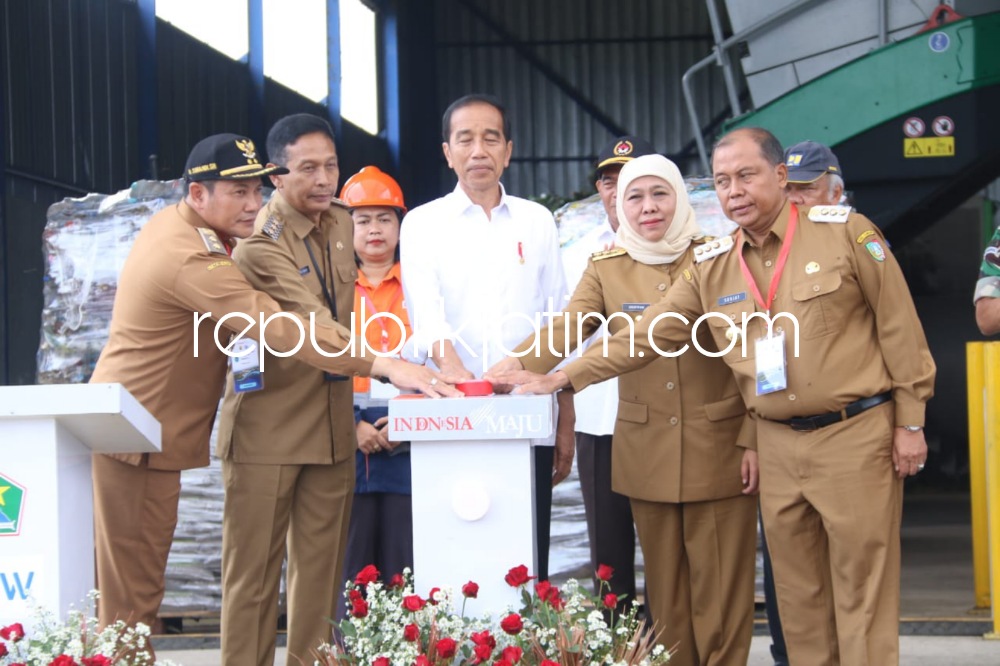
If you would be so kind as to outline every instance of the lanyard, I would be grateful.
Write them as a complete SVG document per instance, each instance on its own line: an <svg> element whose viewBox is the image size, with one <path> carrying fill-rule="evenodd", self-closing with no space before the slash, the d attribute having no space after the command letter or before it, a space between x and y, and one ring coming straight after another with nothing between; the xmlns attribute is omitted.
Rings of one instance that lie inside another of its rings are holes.
<svg viewBox="0 0 1000 666"><path fill-rule="evenodd" d="M303 240L313 266L321 283L322 290L329 307L334 320L337 321L338 317L336 302L327 286L326 273L320 267L315 257L308 238L304 238ZM329 241L327 241L327 259L330 255Z"/></svg>
<svg viewBox="0 0 1000 666"><path fill-rule="evenodd" d="M374 318L378 313L375 306L374 297L370 290L366 287L356 283L356 290L362 301L366 302L370 313ZM376 320L381 328L381 340L382 352L388 351L388 342L389 336L384 317L378 317ZM389 302L389 308L394 303L400 292L400 286L398 281L394 286Z"/></svg>
<svg viewBox="0 0 1000 666"><path fill-rule="evenodd" d="M738 256L741 270L758 304L769 314L772 303L791 248L791 244L797 225L797 209L795 204L791 204L790 209L789 221L785 238L780 249L778 258L768 291L768 297L766 303L764 300L754 278L750 272L743 256L742 233L741 229L737 240L739 248Z"/></svg>

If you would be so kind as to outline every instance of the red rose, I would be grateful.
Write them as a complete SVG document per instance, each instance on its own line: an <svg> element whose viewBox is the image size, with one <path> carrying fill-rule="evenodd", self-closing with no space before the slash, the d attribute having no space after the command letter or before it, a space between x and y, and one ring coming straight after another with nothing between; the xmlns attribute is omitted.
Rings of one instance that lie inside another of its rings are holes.
<svg viewBox="0 0 1000 666"><path fill-rule="evenodd" d="M479 588L478 584L472 581L468 581L462 588L462 594L467 598L477 598Z"/></svg>
<svg viewBox="0 0 1000 666"><path fill-rule="evenodd" d="M599 580L607 582L612 578L614 572L614 568L608 565L604 564L600 564L597 570L596 575Z"/></svg>
<svg viewBox="0 0 1000 666"><path fill-rule="evenodd" d="M438 641L436 647L436 651L439 658L444 659L448 659L454 657L456 653L457 645L456 641L452 638L446 637Z"/></svg>
<svg viewBox="0 0 1000 666"><path fill-rule="evenodd" d="M404 586L404 580L401 574L397 573L392 576L387 586L388 589L401 588Z"/></svg>
<svg viewBox="0 0 1000 666"><path fill-rule="evenodd" d="M440 588L434 586L429 592L428 596L427 601L432 604L437 605L438 601L435 598L435 594L440 591Z"/></svg>
<svg viewBox="0 0 1000 666"><path fill-rule="evenodd" d="M484 643L480 644L476 644L473 650L475 657L472 663L477 664L486 662L490 657L493 648L489 644Z"/></svg>
<svg viewBox="0 0 1000 666"><path fill-rule="evenodd" d="M603 597L603 602L606 608L616 608L618 601L617 595L612 593L608 593Z"/></svg>
<svg viewBox="0 0 1000 666"><path fill-rule="evenodd" d="M426 602L418 595L409 595L404 597L402 603L403 608L409 611L414 612L421 610L425 606Z"/></svg>
<svg viewBox="0 0 1000 666"><path fill-rule="evenodd" d="M535 585L536 594L540 600L549 604L557 610L560 610L563 606L558 587L552 585L547 581L541 581Z"/></svg>
<svg viewBox="0 0 1000 666"><path fill-rule="evenodd" d="M417 625L412 623L404 626L404 640L411 642L415 642L419 637L419 629Z"/></svg>
<svg viewBox="0 0 1000 666"><path fill-rule="evenodd" d="M471 634L470 638L473 643L477 645L487 645L492 649L496 647L496 640L487 629L483 631Z"/></svg>
<svg viewBox="0 0 1000 666"><path fill-rule="evenodd" d="M362 593L358 589L354 588L349 591L348 596L349 600L352 602L359 599L362 599L363 597Z"/></svg>
<svg viewBox="0 0 1000 666"><path fill-rule="evenodd" d="M91 657L83 657L81 660L82 666L113 666L112 661L104 655L99 654Z"/></svg>
<svg viewBox="0 0 1000 666"><path fill-rule="evenodd" d="M377 658L372 662L372 666L391 666L391 661L386 656L382 656Z"/></svg>
<svg viewBox="0 0 1000 666"><path fill-rule="evenodd" d="M25 636L23 625L20 623L14 623L6 627L0 628L0 638L15 643Z"/></svg>
<svg viewBox="0 0 1000 666"><path fill-rule="evenodd" d="M428 658L424 655L418 655L414 663L414 666L430 666L430 662Z"/></svg>
<svg viewBox="0 0 1000 666"><path fill-rule="evenodd" d="M518 565L518 566L511 568L505 577L505 581L512 587L518 587L524 585L529 581L536 578L533 576L529 576L527 567L524 565Z"/></svg>
<svg viewBox="0 0 1000 666"><path fill-rule="evenodd" d="M503 649L502 657L514 664L518 663L523 655L523 651L520 647L512 646Z"/></svg>
<svg viewBox="0 0 1000 666"><path fill-rule="evenodd" d="M521 617L515 613L511 613L502 620L500 624L502 630L507 634L514 635L520 633L523 628L523 622Z"/></svg>
<svg viewBox="0 0 1000 666"><path fill-rule="evenodd" d="M0 657L4 657L7 656L8 652L8 648L7 648L5 643L0 643Z"/></svg>
<svg viewBox="0 0 1000 666"><path fill-rule="evenodd" d="M61 654L49 663L48 666L80 666L73 658L65 654Z"/></svg>
<svg viewBox="0 0 1000 666"><path fill-rule="evenodd" d="M502 658L493 662L493 666L514 666L508 659Z"/></svg>
<svg viewBox="0 0 1000 666"><path fill-rule="evenodd" d="M370 564L364 567L361 571L359 571L355 579L355 585L364 586L375 581L379 578L380 573L374 565Z"/></svg>
<svg viewBox="0 0 1000 666"><path fill-rule="evenodd" d="M539 666L559 666L558 662L557 662L550 660L546 659L541 662Z"/></svg>
<svg viewBox="0 0 1000 666"><path fill-rule="evenodd" d="M369 611L368 603L363 599L357 599L352 601L352 606L351 613L354 617L363 618L367 616Z"/></svg>

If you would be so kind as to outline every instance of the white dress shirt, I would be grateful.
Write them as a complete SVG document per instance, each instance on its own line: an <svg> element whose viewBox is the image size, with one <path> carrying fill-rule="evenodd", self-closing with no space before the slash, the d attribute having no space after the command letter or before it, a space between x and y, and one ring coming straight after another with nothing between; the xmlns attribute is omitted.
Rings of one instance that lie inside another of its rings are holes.
<svg viewBox="0 0 1000 666"><path fill-rule="evenodd" d="M549 322L545 313L562 312L568 296L560 255L557 232L552 214L540 204L506 194L501 184L501 199L488 218L481 207L473 203L459 185L449 194L409 211L401 225L400 244L403 282L415 345L425 355L431 344L443 340L451 340L465 368L478 377L520 343Z"/></svg>
<svg viewBox="0 0 1000 666"><path fill-rule="evenodd" d="M593 385L575 394L574 401L576 414L575 431L597 436L613 434L616 419L618 402L618 379L614 378ZM562 256L566 281L575 290L592 254L613 246L615 239L615 234L605 216L603 223L563 247ZM579 348L579 354L607 334L606 326L603 326Z"/></svg>

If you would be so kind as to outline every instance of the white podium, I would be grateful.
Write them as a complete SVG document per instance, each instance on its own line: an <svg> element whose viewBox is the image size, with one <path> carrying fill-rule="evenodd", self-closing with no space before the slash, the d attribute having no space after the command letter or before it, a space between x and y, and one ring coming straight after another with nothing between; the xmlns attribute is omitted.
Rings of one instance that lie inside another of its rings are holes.
<svg viewBox="0 0 1000 666"><path fill-rule="evenodd" d="M532 439L548 438L554 427L554 401L552 396L503 396L433 399L410 397L395 398L389 401L389 437L394 441L411 441L412 496L415 592L425 598L432 587L451 587L456 609L462 608L462 585L471 580L480 585L477 599L468 601L465 609L470 616L490 613L497 617L507 606L520 607L519 592L505 583L504 577L511 567L525 564L533 576L536 572L535 527Z"/></svg>
<svg viewBox="0 0 1000 666"><path fill-rule="evenodd" d="M63 618L71 604L79 608L95 585L91 453L155 452L160 450L160 423L119 384L0 386L0 627L16 621L29 625L31 618L29 600Z"/></svg>

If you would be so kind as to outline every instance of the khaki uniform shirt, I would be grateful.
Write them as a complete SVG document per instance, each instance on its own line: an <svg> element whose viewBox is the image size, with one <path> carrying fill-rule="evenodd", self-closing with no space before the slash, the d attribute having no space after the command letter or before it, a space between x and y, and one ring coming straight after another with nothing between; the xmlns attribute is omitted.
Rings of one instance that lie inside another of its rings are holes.
<svg viewBox="0 0 1000 666"><path fill-rule="evenodd" d="M897 425L923 425L925 402L932 396L935 367L905 280L879 229L864 216L852 213L842 222L813 222L805 210L799 212L798 225L771 310L772 317L784 311L798 319L799 357L794 354L795 328L788 319L777 319L774 330L784 330L788 388L768 394L757 396L754 341L766 335L766 324L758 318L746 325L746 357L742 354L743 333L724 357L753 416L776 420L834 412L857 400L892 390ZM695 265L658 304L650 308L635 335L636 351L652 352L647 340L650 322L662 312L678 312L693 322L704 313L718 312L701 325L709 327L719 349L727 349L731 320L742 328L743 316L761 311L740 269L739 252L743 253L747 265L765 299L777 262L781 245L788 232L790 206L787 202L763 244L757 247L745 236L728 252ZM587 353L587 361L566 368L574 387L584 386L629 368L628 340L615 340L608 359ZM675 318L657 321L653 338L661 350L690 343L689 329ZM699 353L692 347L687 353Z"/></svg>
<svg viewBox="0 0 1000 666"><path fill-rule="evenodd" d="M660 358L642 368L619 376L619 399L612 451L612 484L614 491L639 499L658 502L685 502L718 499L742 494L740 466L744 449L735 445L747 411L730 370L722 360L697 354L685 354L674 358ZM584 341L598 327L596 318L579 319L581 315L594 312L609 316L622 312L608 322L611 335L645 319L644 307L661 299L670 285L693 265L693 244L684 255L671 264L651 265L637 261L622 250L593 255L567 308L571 347L575 347L578 320L584 324L581 337ZM548 329L540 335L546 353L541 359L531 354L521 359L527 369L543 372L552 368L558 359L548 351ZM564 354L564 317L552 322L554 350ZM701 345L712 350L715 344L706 328L700 334ZM600 341L594 343L595 353L602 353Z"/></svg>
<svg viewBox="0 0 1000 666"><path fill-rule="evenodd" d="M348 377L333 382L324 378L324 372L293 357L278 357L265 352L262 390L235 394L231 371L226 381L226 391L221 414L217 450L219 457L242 463L271 464L329 464L349 459L356 449L352 380ZM337 202L317 225L290 206L278 191L258 214L254 235L240 242L233 258L251 285L273 297L284 311L294 312L307 321L313 312L316 321L339 329L350 340L355 285L358 272L353 253L353 222L345 207ZM335 299L338 317L336 323L323 291L324 281L329 294Z"/></svg>
<svg viewBox="0 0 1000 666"><path fill-rule="evenodd" d="M146 458L151 469L180 470L208 465L209 437L223 388L227 358L216 345L213 332L217 319L230 312L271 315L280 309L271 298L253 289L234 264L220 240L191 208L183 202L156 213L141 230L123 267L113 309L108 341L97 363L91 382L120 382L162 425L162 452L150 454L115 454L116 458L137 466ZM326 367L364 374L370 373L371 360L344 358L324 359L307 342L299 356ZM288 320L277 320L266 329L269 342L276 348L290 349L298 339L298 329ZM317 337L329 351L345 342L327 327L317 327ZM195 314L212 313L195 328ZM246 323L234 318L230 326L241 329ZM231 332L227 328L220 336L227 338ZM259 334L255 325L249 335Z"/></svg>

